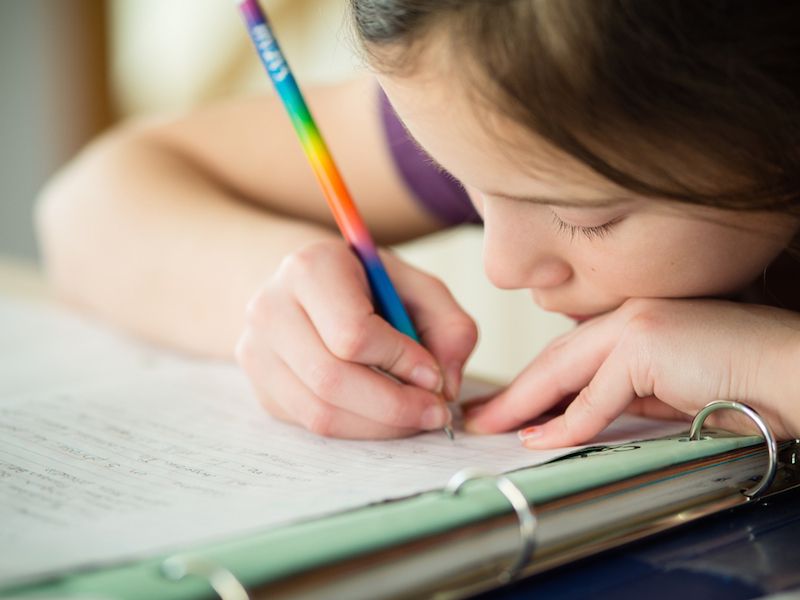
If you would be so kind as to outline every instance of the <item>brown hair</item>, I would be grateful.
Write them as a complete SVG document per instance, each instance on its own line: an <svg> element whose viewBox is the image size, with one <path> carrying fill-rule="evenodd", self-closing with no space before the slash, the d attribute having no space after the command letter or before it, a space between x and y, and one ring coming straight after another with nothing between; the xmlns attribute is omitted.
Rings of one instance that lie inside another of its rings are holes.
<svg viewBox="0 0 800 600"><path fill-rule="evenodd" d="M371 61L380 71L399 72L415 68L430 33L444 36L451 59L460 58L459 69L471 85L465 86L506 116L611 181L636 193L737 210L770 210L800 215L800 2L790 0L351 0L354 24Z"/></svg>

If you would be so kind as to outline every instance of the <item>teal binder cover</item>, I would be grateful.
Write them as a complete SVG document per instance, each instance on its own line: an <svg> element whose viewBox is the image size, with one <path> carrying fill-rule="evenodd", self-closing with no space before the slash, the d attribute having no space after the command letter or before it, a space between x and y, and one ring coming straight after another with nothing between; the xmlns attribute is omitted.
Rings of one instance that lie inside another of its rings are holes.
<svg viewBox="0 0 800 600"><path fill-rule="evenodd" d="M215 544L183 549L181 554L205 558L230 570L245 587L254 588L285 577L445 531L451 531L472 523L510 512L509 502L489 483L476 481L462 494L456 496L434 491L399 500L368 506L319 519L269 530ZM508 475L524 494L529 503L534 506L644 474L760 444L762 438L733 436L716 433L714 437L692 442L681 436L582 451L571 457L531 468L519 470ZM52 581L4 591L22 597L40 595L75 594L94 594L129 600L150 598L185 599L214 596L206 582L196 577L174 582L164 577L161 564L170 555L158 555L146 560L95 570L83 570ZM693 468L709 470L709 479L714 477L714 465Z"/></svg>

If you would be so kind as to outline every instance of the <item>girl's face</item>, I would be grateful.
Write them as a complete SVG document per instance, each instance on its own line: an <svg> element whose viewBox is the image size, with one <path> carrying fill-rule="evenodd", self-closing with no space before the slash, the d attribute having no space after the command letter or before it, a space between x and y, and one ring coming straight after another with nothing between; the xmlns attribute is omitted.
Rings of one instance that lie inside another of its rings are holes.
<svg viewBox="0 0 800 600"><path fill-rule="evenodd" d="M415 139L439 164L463 183L485 222L484 266L489 279L500 288L528 288L541 308L581 319L607 312L633 297L680 297L721 296L735 292L754 280L788 243L799 228L797 220L778 214L736 212L641 197L610 183L572 159L529 135L520 143L519 127L492 116L491 122L478 123L479 111L443 79L422 74L404 78L381 76L380 81L398 113ZM498 140L516 140L513 145L502 149Z"/></svg>

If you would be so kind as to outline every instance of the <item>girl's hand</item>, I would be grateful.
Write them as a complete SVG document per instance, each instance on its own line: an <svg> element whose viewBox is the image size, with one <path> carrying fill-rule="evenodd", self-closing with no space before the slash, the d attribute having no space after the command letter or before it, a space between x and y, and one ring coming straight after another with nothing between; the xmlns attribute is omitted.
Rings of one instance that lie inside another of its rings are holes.
<svg viewBox="0 0 800 600"><path fill-rule="evenodd" d="M573 331L555 340L499 395L468 413L467 430L485 433L506 431L539 416L570 396L577 394L560 417L520 430L520 437L526 447L538 449L581 444L591 439L625 410L648 416L688 420L707 403L720 398L748 403L765 418L778 438L800 437L800 315L769 307L708 300L663 300L633 299L612 312L583 323ZM717 427L740 432L754 430L747 417L732 411L720 411L708 418Z"/></svg>
<svg viewBox="0 0 800 600"><path fill-rule="evenodd" d="M343 241L315 243L289 255L248 306L247 323L235 353L267 410L280 419L297 423L323 436L372 439L406 436L418 431L440 429L452 419L441 395L453 398L458 394L463 366L477 341L477 328L441 282L386 253L382 259L415 324L424 347L398 331L375 313L366 276L358 259Z"/></svg>

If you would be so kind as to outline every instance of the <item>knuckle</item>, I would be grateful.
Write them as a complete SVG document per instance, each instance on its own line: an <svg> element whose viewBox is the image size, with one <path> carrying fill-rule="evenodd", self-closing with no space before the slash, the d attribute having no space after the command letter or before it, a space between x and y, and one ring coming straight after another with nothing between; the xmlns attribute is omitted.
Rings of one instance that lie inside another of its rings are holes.
<svg viewBox="0 0 800 600"><path fill-rule="evenodd" d="M253 367L255 360L255 347L251 335L244 334L239 339L234 350L234 355L237 362L246 372L249 372Z"/></svg>
<svg viewBox="0 0 800 600"><path fill-rule="evenodd" d="M554 350L562 347L569 343L569 342L575 335L575 328L554 338L548 343L545 349L552 349Z"/></svg>
<svg viewBox="0 0 800 600"><path fill-rule="evenodd" d="M651 305L636 312L626 323L621 334L620 338L622 342L629 342L637 343L643 340L649 340L658 335L662 332L667 322L668 315L657 306Z"/></svg>
<svg viewBox="0 0 800 600"><path fill-rule="evenodd" d="M279 265L278 272L283 276L288 276L291 278L300 277L302 278L311 276L319 269L321 264L326 263L334 256L338 255L342 249L342 243L338 241L334 242L329 240L323 240L310 243L292 252L284 257Z"/></svg>
<svg viewBox="0 0 800 600"><path fill-rule="evenodd" d="M563 423L564 429L570 439L574 441L581 438L579 431L585 431L587 423L592 423L597 431L604 429L613 421L615 415L610 413L601 396L597 394L592 386L585 386L574 400L576 411L565 410Z"/></svg>
<svg viewBox="0 0 800 600"><path fill-rule="evenodd" d="M452 298L452 295L449 289L442 279L433 275L429 273L422 273L422 275L425 279L427 285L433 288L436 293L441 294L448 296Z"/></svg>
<svg viewBox="0 0 800 600"><path fill-rule="evenodd" d="M585 386L576 397L574 401L576 407L580 408L583 413L588 414L595 415L599 413L598 399L591 386ZM570 423L569 419L566 419L564 424L568 426Z"/></svg>
<svg viewBox="0 0 800 600"><path fill-rule="evenodd" d="M567 411L562 416L559 421L555 430L560 439L564 445L578 445L580 439L577 434L578 428L575 422L576 418L574 414Z"/></svg>
<svg viewBox="0 0 800 600"><path fill-rule="evenodd" d="M260 291L257 295L250 299L245 308L245 323L252 326L258 325L261 317L262 307L262 294Z"/></svg>
<svg viewBox="0 0 800 600"><path fill-rule="evenodd" d="M245 323L250 326L255 328L259 328L268 324L271 315L275 312L274 307L275 303L271 287L266 286L256 294L247 304L245 308Z"/></svg>
<svg viewBox="0 0 800 600"><path fill-rule="evenodd" d="M359 358L367 346L370 340L367 323L363 320L358 322L341 326L331 333L327 342L328 347L335 356L343 360L353 361Z"/></svg>
<svg viewBox="0 0 800 600"><path fill-rule="evenodd" d="M323 403L319 403L310 410L305 425L308 430L313 433L325 437L331 437L334 431L335 417L336 413L335 409Z"/></svg>
<svg viewBox="0 0 800 600"><path fill-rule="evenodd" d="M458 339L459 343L471 348L477 341L479 336L479 332L477 324L472 318L465 314L463 314L455 319L453 326L453 335Z"/></svg>
<svg viewBox="0 0 800 600"><path fill-rule="evenodd" d="M555 364L563 348L563 344L557 344L550 342L536 357L536 361L542 369L546 370L551 366Z"/></svg>
<svg viewBox="0 0 800 600"><path fill-rule="evenodd" d="M315 254L310 248L306 247L286 255L282 258L276 271L276 278L282 281L290 281L295 278L307 276L313 270L313 266Z"/></svg>
<svg viewBox="0 0 800 600"><path fill-rule="evenodd" d="M321 398L328 398L332 396L339 387L341 383L342 375L341 370L336 367L332 362L324 361L311 365L308 371L306 383L314 394Z"/></svg>
<svg viewBox="0 0 800 600"><path fill-rule="evenodd" d="M258 298L252 298L247 304L245 310L245 321L246 325L251 326L258 326L260 319L260 310L259 305Z"/></svg>
<svg viewBox="0 0 800 600"><path fill-rule="evenodd" d="M405 344L397 344L386 357L383 364L379 365L382 369L391 373L403 362L409 362L403 360L407 355Z"/></svg>

